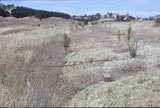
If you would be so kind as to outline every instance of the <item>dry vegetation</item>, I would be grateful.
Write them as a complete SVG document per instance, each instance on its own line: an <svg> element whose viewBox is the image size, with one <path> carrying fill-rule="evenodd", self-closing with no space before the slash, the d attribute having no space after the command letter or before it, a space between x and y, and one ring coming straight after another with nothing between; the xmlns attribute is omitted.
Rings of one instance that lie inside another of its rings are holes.
<svg viewBox="0 0 160 108"><path fill-rule="evenodd" d="M155 22L155 26L159 26L160 24L160 19L156 19Z"/></svg>
<svg viewBox="0 0 160 108"><path fill-rule="evenodd" d="M0 26L0 90L0 106L37 106L41 107L46 106L114 106L124 106L122 105L131 106L146 106L135 102L134 99L144 101L144 103L149 102L144 99L153 98L156 94L151 94L147 98L142 93L153 93L149 91L143 91L144 82L149 81L155 81L155 85L160 78L158 64L159 66L159 57L160 51L158 50L159 46L159 27L154 27L154 22L146 21L138 22L106 22L102 23L98 22L85 25L79 23L79 22L57 18L50 18L39 21L33 18L16 19L11 17L12 18L0 18L1 21ZM135 95L136 93L132 91L131 86L135 87L140 93L140 95ZM130 102L124 101L132 96L136 96ZM152 100L151 105L158 106L158 102ZM124 95L125 99L119 99L116 97ZM154 86L154 90L158 93L158 86ZM145 87L149 87L148 90L152 89L152 87L145 85ZM127 89L128 95L124 93ZM127 28L129 24L131 28ZM103 94L107 92L107 96ZM113 103L110 102L113 98ZM116 90L117 94L114 94ZM144 75L140 74L144 73Z"/></svg>

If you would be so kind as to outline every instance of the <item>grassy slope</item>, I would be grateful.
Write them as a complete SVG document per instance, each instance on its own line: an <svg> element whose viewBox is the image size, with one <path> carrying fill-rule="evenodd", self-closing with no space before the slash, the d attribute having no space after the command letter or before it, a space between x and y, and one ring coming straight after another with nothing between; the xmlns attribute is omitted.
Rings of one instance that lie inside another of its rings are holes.
<svg viewBox="0 0 160 108"><path fill-rule="evenodd" d="M87 26L83 28L77 25L76 22L72 23L68 20L53 18L46 19L41 21L33 18L25 18L21 19L9 18L0 18L1 21L0 26L1 30L0 43L0 88L2 96L0 98L0 106L63 106L69 104L69 106L123 106L127 105L134 106L159 106L158 104L159 96L154 94L158 94L159 67L159 36L159 28L153 27L153 22L131 22L135 34L141 41L137 59L131 59L128 52L125 34L130 23L104 23L93 26ZM67 55L65 55L63 44L63 34L66 33L71 37L72 42ZM117 31L120 29L122 33L121 41L118 41ZM102 94L108 92L112 94L112 92L118 93L110 96ZM135 95L137 91L132 91L132 87L135 88L140 95ZM125 98L133 97L128 103ZM154 96L158 100L151 100ZM137 103L137 100L141 100L142 102ZM153 82L153 86L149 84ZM113 90L109 88L113 86ZM125 96L126 90L128 94ZM145 94L151 94L146 96ZM143 102L145 104L139 104Z"/></svg>

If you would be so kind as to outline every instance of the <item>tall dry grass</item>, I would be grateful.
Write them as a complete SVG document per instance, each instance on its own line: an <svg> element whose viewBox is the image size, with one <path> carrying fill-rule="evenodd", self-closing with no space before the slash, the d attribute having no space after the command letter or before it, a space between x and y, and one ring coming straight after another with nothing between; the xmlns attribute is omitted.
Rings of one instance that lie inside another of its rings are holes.
<svg viewBox="0 0 160 108"><path fill-rule="evenodd" d="M64 33L68 33L70 32L66 25L62 27L58 25L52 29L52 26L46 25L41 24L41 26L31 30L27 31L22 31L14 33L9 33L13 31L11 27L7 30L7 34L3 34L0 38L0 106L9 107L42 107L65 106L70 99L78 92L91 84L93 84L103 80L101 77L93 74L88 74L81 77L77 79L71 80L63 76L63 69L65 53L63 35ZM28 26L27 28L33 28ZM5 31L1 31L2 33Z"/></svg>
<svg viewBox="0 0 160 108"><path fill-rule="evenodd" d="M67 32L68 28L64 29L63 31L50 29L49 27L33 29L29 31L19 31L14 33L12 32L14 28L10 27L6 32L8 34L2 34L0 38L0 86L0 95L2 95L0 98L0 106L8 106L6 107L13 106L53 106L54 100L53 96L58 87L58 83L60 80L60 76L62 73L62 68L64 55L63 38L59 33ZM26 28L34 28L29 26ZM61 27L57 27L56 29L62 28ZM1 33L4 33L3 28Z"/></svg>

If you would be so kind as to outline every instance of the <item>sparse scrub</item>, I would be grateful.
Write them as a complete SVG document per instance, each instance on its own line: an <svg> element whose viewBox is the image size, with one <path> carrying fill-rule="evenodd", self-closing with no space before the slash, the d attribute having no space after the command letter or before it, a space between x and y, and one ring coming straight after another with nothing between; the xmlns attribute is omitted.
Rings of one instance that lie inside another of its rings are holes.
<svg viewBox="0 0 160 108"><path fill-rule="evenodd" d="M134 38L132 28L130 25L127 31L128 45L129 52L131 57L135 58L137 56L138 44L139 40L135 37Z"/></svg>
<svg viewBox="0 0 160 108"><path fill-rule="evenodd" d="M134 58L137 56L138 44L139 40L135 38L132 38L128 43L129 53L130 51L130 56Z"/></svg>
<svg viewBox="0 0 160 108"><path fill-rule="evenodd" d="M125 73L129 72L133 72L144 71L145 68L143 62L137 61L132 61L132 62L124 64L121 69L121 71Z"/></svg>
<svg viewBox="0 0 160 108"><path fill-rule="evenodd" d="M88 88L86 95L79 95L78 98L82 100L85 99L85 105L92 103L95 105L103 105L103 102L106 102L105 106L121 104L124 100L128 106L128 94L123 96L123 92L127 89L128 90L132 89L132 86L124 85L121 90L121 86L125 83L135 82L136 90L141 88L139 84L147 83L151 81L145 82L143 78L141 78L137 86L137 76L139 76L140 72L146 71L147 75L151 75L148 70L144 70L143 59L147 66L151 66L151 70L158 62L156 59L156 64L152 58L152 57L157 58L159 53L157 50L159 48L155 44L155 49L149 45L143 49L138 53L142 54L149 51L149 54L145 55L145 60L141 56L134 59L128 58L129 52L132 57L136 57L138 46L138 40L131 35L129 39L127 40L127 34L122 33L127 33L127 27L128 22L121 23L117 22L105 22L106 28L100 24L96 25L98 22L90 22L94 25L92 29L90 25L86 29L82 29L84 23L81 21L79 26L77 20L71 27L68 19L66 24L61 18L60 22L56 22L58 19L53 18L45 20L45 18L41 23L39 20L33 21L33 26L29 26L28 22L32 23L30 20L21 26L27 26L25 28L30 28L25 36L26 31L18 32L7 32L13 29L9 26L17 24L15 27L19 26L21 21L26 19L21 19L13 23L8 22L15 18L10 18L6 21L9 28L3 27L3 23L0 26L1 28L0 44L4 44L0 48L0 106L12 107L16 107L20 106L25 107L60 107L67 106L72 99L77 96L77 94L82 93L85 88ZM139 31L135 34L140 34L142 30L148 30L147 35L145 38L148 42L149 33L155 33L151 27L153 26L153 22L148 23L152 25L148 27L146 25L142 28L145 23L137 22L142 25L137 27ZM65 55L69 50L72 50L73 54ZM94 98L91 93L97 94L98 95ZM69 33L73 33L74 37L70 37ZM155 56L150 55L156 50ZM155 31L157 32L159 28L154 27ZM123 40L123 35L126 36L125 42ZM128 34L132 34L132 28L128 33ZM94 88L102 86L103 88L97 89ZM155 73L157 76L158 70L157 68ZM91 92L93 86L93 90L98 90L94 92ZM137 92L142 94L143 90L142 90ZM95 104L93 101L87 102L91 100L95 99ZM52 30L53 26L58 29ZM4 18L0 18L2 23ZM39 24L40 24L40 27L34 26ZM121 94L117 98L116 94ZM131 79L127 76L133 76ZM74 42L70 48L72 41ZM128 80L124 80L126 76ZM133 24L133 27L138 26ZM14 29L19 30L19 27ZM130 61L126 62L127 58ZM99 91L104 89L104 92ZM109 97L104 97L105 94ZM101 101L101 94L103 98ZM141 36L140 39L144 39ZM117 49L117 52L113 51ZM134 98L137 99L136 95ZM154 79L157 80L158 77ZM4 90L4 95L2 90ZM78 29L74 28L78 27Z"/></svg>
<svg viewBox="0 0 160 108"><path fill-rule="evenodd" d="M140 61L131 61L129 62L128 60L128 62L121 64L118 66L112 69L111 72L112 72L111 75L113 78L118 79L126 75L131 75L141 71L144 71L146 68L144 64L144 62Z"/></svg>
<svg viewBox="0 0 160 108"><path fill-rule="evenodd" d="M64 47L66 52L69 47L71 42L71 39L66 35L68 34L64 34Z"/></svg>

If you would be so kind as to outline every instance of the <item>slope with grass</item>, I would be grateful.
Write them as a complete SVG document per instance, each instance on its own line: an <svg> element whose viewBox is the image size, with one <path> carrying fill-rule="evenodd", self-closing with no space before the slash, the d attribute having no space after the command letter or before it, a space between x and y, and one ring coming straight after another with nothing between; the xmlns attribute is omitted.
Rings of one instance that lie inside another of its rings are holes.
<svg viewBox="0 0 160 108"><path fill-rule="evenodd" d="M90 25L82 26L76 21L63 19L54 17L41 20L27 17L20 19L11 17L7 18L0 18L0 75L0 106L37 106L41 107L46 106L75 106L73 107L82 106L136 106L159 106L159 81L160 77L159 68L160 70L159 57L160 53L159 48L159 36L160 32L158 27L153 26L154 22L147 21L137 22L112 22L98 23L94 25L88 24ZM139 39L137 54L135 58L131 58L128 47L127 30L130 25L133 29L133 36ZM70 41L66 53L64 46L64 33Z"/></svg>

